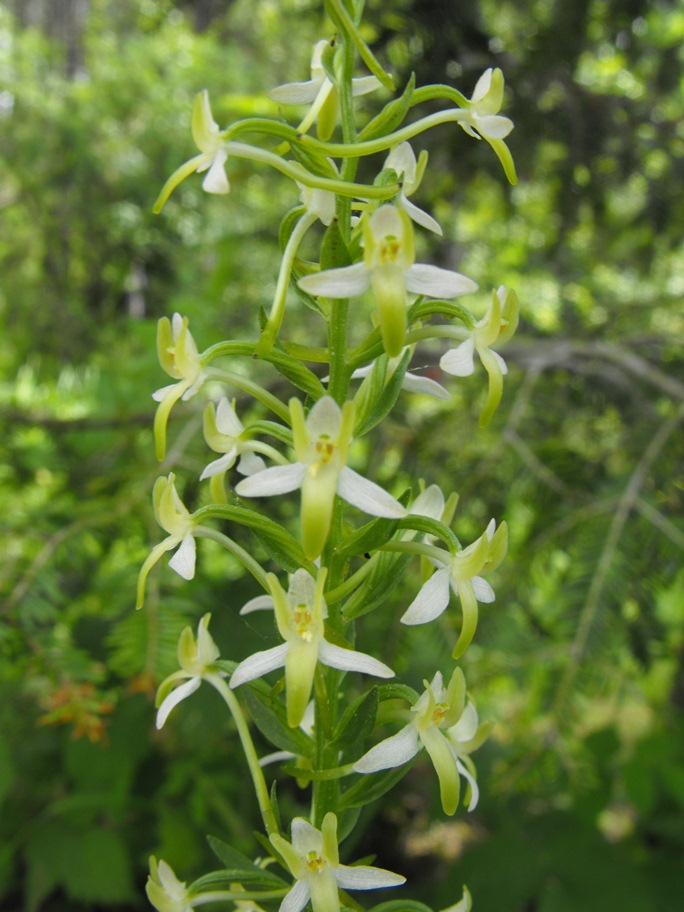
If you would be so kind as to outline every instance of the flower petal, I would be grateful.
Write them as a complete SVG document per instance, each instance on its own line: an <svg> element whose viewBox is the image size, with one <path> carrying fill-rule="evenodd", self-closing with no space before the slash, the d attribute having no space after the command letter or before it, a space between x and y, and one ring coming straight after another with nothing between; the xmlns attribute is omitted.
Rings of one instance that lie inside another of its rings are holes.
<svg viewBox="0 0 684 912"><path fill-rule="evenodd" d="M301 912L306 906L311 896L309 888L305 881L298 880L284 898L279 908L278 912Z"/></svg>
<svg viewBox="0 0 684 912"><path fill-rule="evenodd" d="M209 169L202 183L202 188L207 192L213 194L223 195L230 192L230 185L225 170L225 163L227 159L227 152L223 149L219 149L216 153Z"/></svg>
<svg viewBox="0 0 684 912"><path fill-rule="evenodd" d="M316 296L321 296L335 298L344 298L362 294L370 287L370 275L364 263L362 262L349 266L327 270L307 276L302 277L298 282L299 287L307 293Z"/></svg>
<svg viewBox="0 0 684 912"><path fill-rule="evenodd" d="M242 684L263 676L271 671L284 666L288 649L288 645L284 643L274 647L254 654L241 662L234 671L229 682L230 689L234 689Z"/></svg>
<svg viewBox="0 0 684 912"><path fill-rule="evenodd" d="M260 497L288 493L301 487L306 471L306 466L300 463L294 463L284 466L273 466L265 469L240 481L234 491L241 497Z"/></svg>
<svg viewBox="0 0 684 912"><path fill-rule="evenodd" d="M384 678L394 677L394 672L388 666L376 659L364 653L339 647L323 639L319 646L318 658L324 664L330 667L345 671L354 671Z"/></svg>
<svg viewBox="0 0 684 912"><path fill-rule="evenodd" d="M360 475L348 467L344 467L339 473L337 487L337 494L352 505L357 507L370 515L391 518L401 518L406 515L406 510L399 502L381 487Z"/></svg>
<svg viewBox="0 0 684 912"><path fill-rule="evenodd" d="M403 624L414 625L428 623L441 615L448 605L450 596L449 587L450 572L448 568L444 567L437 570L422 587L414 600L400 619Z"/></svg>
<svg viewBox="0 0 684 912"><path fill-rule="evenodd" d="M193 677L172 691L163 701L158 710L156 720L156 727L158 730L162 728L172 710L181 702L193 693L200 687L201 681L201 677Z"/></svg>
<svg viewBox="0 0 684 912"><path fill-rule="evenodd" d="M200 476L200 481L205 479L225 472L230 469L234 465L237 454L237 448L233 447L232 449L218 459L213 461L206 466Z"/></svg>
<svg viewBox="0 0 684 912"><path fill-rule="evenodd" d="M314 102L323 82L323 78L304 82L296 82L284 84L276 87L266 92L269 98L279 104L304 104Z"/></svg>
<svg viewBox="0 0 684 912"><path fill-rule="evenodd" d="M251 451L245 451L240 458L237 467L238 472L246 476L250 476L266 469L266 464L262 458Z"/></svg>
<svg viewBox="0 0 684 912"><path fill-rule="evenodd" d="M421 733L421 738L434 766L438 776L440 787L440 796L444 813L450 816L454 814L458 805L460 790L460 780L455 758L447 737L436 726L432 725Z"/></svg>
<svg viewBox="0 0 684 912"><path fill-rule="evenodd" d="M405 271L404 275L407 290L415 293L422 294L437 298L453 298L476 291L478 287L474 281L459 273L427 264L414 264Z"/></svg>
<svg viewBox="0 0 684 912"><path fill-rule="evenodd" d="M274 606L272 595L261 595L249 600L240 610L240 615L245 615L252 612L260 610L273 610Z"/></svg>
<svg viewBox="0 0 684 912"><path fill-rule="evenodd" d="M366 774L400 766L412 759L419 751L421 746L415 724L409 723L396 734L378 743L356 762L353 767L356 772Z"/></svg>
<svg viewBox="0 0 684 912"><path fill-rule="evenodd" d="M422 376L407 372L404 376L402 383L402 387L404 390L418 394L426 395L445 400L451 399L450 393L439 383L427 377Z"/></svg>
<svg viewBox="0 0 684 912"><path fill-rule="evenodd" d="M389 887L398 886L406 882L406 878L401 875L377 867L360 865L356 866L338 865L335 874L337 882L343 889L352 890L370 890Z"/></svg>
<svg viewBox="0 0 684 912"><path fill-rule="evenodd" d="M352 80L352 95L355 97L367 94L381 87L380 81L374 76L370 75L365 77L357 77Z"/></svg>
<svg viewBox="0 0 684 912"><path fill-rule="evenodd" d="M441 237L443 233L441 226L433 217L410 201L405 195L402 195L401 202L404 210L415 223Z"/></svg>
<svg viewBox="0 0 684 912"><path fill-rule="evenodd" d="M447 351L441 358L439 364L440 368L447 373L454 376L470 376L474 371L474 356L475 345L472 336L454 348Z"/></svg>
<svg viewBox="0 0 684 912"><path fill-rule="evenodd" d="M169 567L179 574L184 580L189 580L193 579L195 574L196 552L196 544L192 531L188 531L183 538L177 551L169 561Z"/></svg>

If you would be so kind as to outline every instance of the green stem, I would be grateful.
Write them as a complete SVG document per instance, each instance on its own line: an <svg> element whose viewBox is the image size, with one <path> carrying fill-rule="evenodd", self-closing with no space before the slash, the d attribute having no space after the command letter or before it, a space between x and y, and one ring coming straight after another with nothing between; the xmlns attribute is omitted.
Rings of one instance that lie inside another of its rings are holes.
<svg viewBox="0 0 684 912"><path fill-rule="evenodd" d="M394 541L385 544L379 547L378 551L402 553L409 553L422 555L432 559L438 560L441 564L445 565L449 563L449 554L440 548L422 542Z"/></svg>
<svg viewBox="0 0 684 912"><path fill-rule="evenodd" d="M289 424L290 417L289 408L285 405L275 396L255 382L242 375L219 368L210 368L206 373L213 379L217 379L230 384L250 394L268 408L281 419Z"/></svg>
<svg viewBox="0 0 684 912"><path fill-rule="evenodd" d="M204 526L197 526L194 531L195 537L203 537L216 541L237 558L262 586L268 594L270 589L267 579L267 574L254 558L232 539L217 530Z"/></svg>
<svg viewBox="0 0 684 912"><path fill-rule="evenodd" d="M219 693L226 703L233 717L243 748L252 779L265 830L268 835L279 832L277 823L262 769L259 765L259 759L250 734L248 726L239 702L222 677L214 674L208 674L206 679Z"/></svg>
<svg viewBox="0 0 684 912"><path fill-rule="evenodd" d="M272 348L278 335L284 314L286 300L293 264L299 247L304 236L310 227L317 221L318 217L315 213L307 211L296 224L288 241L283 254L271 311L268 320L256 349L256 355L263 358Z"/></svg>

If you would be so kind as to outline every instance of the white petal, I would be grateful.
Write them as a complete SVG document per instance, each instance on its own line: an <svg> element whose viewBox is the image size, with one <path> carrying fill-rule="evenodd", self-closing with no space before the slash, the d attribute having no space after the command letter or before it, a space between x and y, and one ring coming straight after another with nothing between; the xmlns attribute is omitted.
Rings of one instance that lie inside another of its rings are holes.
<svg viewBox="0 0 684 912"><path fill-rule="evenodd" d="M163 400L168 393L176 388L177 384L178 383L174 383L159 389L155 391L152 395L152 399L159 402Z"/></svg>
<svg viewBox="0 0 684 912"><path fill-rule="evenodd" d="M270 595L261 595L249 600L240 610L240 615L245 615L260 610L273 610L274 606L273 600Z"/></svg>
<svg viewBox="0 0 684 912"><path fill-rule="evenodd" d="M493 69L489 67L482 73L477 82L471 97L471 102L476 103L486 96L491 86Z"/></svg>
<svg viewBox="0 0 684 912"><path fill-rule="evenodd" d="M197 690L201 683L201 677L193 677L178 687L171 691L163 701L158 710L156 720L156 728L161 729L173 709L181 702Z"/></svg>
<svg viewBox="0 0 684 912"><path fill-rule="evenodd" d="M230 190L230 185L225 170L225 163L227 159L227 152L220 148L216 153L209 169L202 183L202 188L207 192L213 194L227 194Z"/></svg>
<svg viewBox="0 0 684 912"><path fill-rule="evenodd" d="M374 76L367 76L365 77L357 77L352 80L352 95L356 97L367 94L381 87L380 81Z"/></svg>
<svg viewBox="0 0 684 912"><path fill-rule="evenodd" d="M353 768L357 772L364 774L397 767L407 762L417 754L420 748L420 743L417 731L414 725L410 723L393 736L384 740L372 748L354 764Z"/></svg>
<svg viewBox="0 0 684 912"><path fill-rule="evenodd" d="M401 387L407 391L446 400L450 399L450 394L441 384L429 378L407 372L404 376Z"/></svg>
<svg viewBox="0 0 684 912"><path fill-rule="evenodd" d="M264 651L258 652L239 663L228 684L232 689L244 683L258 678L271 671L284 666L287 652L287 644L284 643Z"/></svg>
<svg viewBox="0 0 684 912"><path fill-rule="evenodd" d="M447 567L437 570L424 584L414 600L401 618L401 622L408 625L414 625L428 623L441 615L448 605L450 596L449 589L449 583L450 573Z"/></svg>
<svg viewBox="0 0 684 912"><path fill-rule="evenodd" d="M477 712L473 704L469 702L464 709L462 714L457 723L447 729L445 733L455 750L458 750L458 742L466 742L472 740L477 733L479 721Z"/></svg>
<svg viewBox="0 0 684 912"><path fill-rule="evenodd" d="M240 481L234 490L239 496L252 497L260 497L288 493L301 487L306 471L306 466L300 463L295 463L284 466L274 466L265 469Z"/></svg>
<svg viewBox="0 0 684 912"><path fill-rule="evenodd" d="M288 751L279 751L266 755L259 760L258 765L262 768L273 763L295 759L296 759L296 755Z"/></svg>
<svg viewBox="0 0 684 912"><path fill-rule="evenodd" d="M445 503L444 496L441 490L437 485L434 484L429 486L416 497L409 509L409 513L413 515L420 515L439 520L444 512Z"/></svg>
<svg viewBox="0 0 684 912"><path fill-rule="evenodd" d="M185 534L178 549L169 562L169 567L179 574L183 578L187 580L193 579L195 574L196 552L196 545L191 530Z"/></svg>
<svg viewBox="0 0 684 912"><path fill-rule="evenodd" d="M324 664L330 667L346 671L354 671L384 678L394 677L394 672L387 665L368 655L354 650L342 648L330 643L324 639L319 645L319 660Z"/></svg>
<svg viewBox="0 0 684 912"><path fill-rule="evenodd" d="M335 440L339 434L342 417L341 409L334 399L327 395L320 398L311 409L305 421L307 431L310 438L314 440L322 436L326 436Z"/></svg>
<svg viewBox="0 0 684 912"><path fill-rule="evenodd" d="M507 366L503 358L496 352L490 349L489 348L489 353L494 358L500 369L502 374L507 374L508 370Z"/></svg>
<svg viewBox="0 0 684 912"><path fill-rule="evenodd" d="M453 298L476 291L478 287L474 281L459 273L426 264L414 264L407 269L404 274L407 291L439 298Z"/></svg>
<svg viewBox="0 0 684 912"><path fill-rule="evenodd" d="M459 773L461 775L467 780L470 785L471 791L471 795L467 810L470 812L475 809L479 799L479 789L475 779L460 760L456 757L456 766Z"/></svg>
<svg viewBox="0 0 684 912"><path fill-rule="evenodd" d="M370 274L363 262L349 266L327 270L301 278L298 282L300 288L310 295L336 298L343 298L363 294L370 286Z"/></svg>
<svg viewBox="0 0 684 912"><path fill-rule="evenodd" d="M402 205L405 211L414 222L424 228L436 234L441 237L443 233L442 229L438 222L430 215L426 212L418 207L404 196L402 196Z"/></svg>
<svg viewBox="0 0 684 912"><path fill-rule="evenodd" d="M246 476L250 476L266 469L266 464L263 459L251 451L245 451L241 457L237 467L238 472Z"/></svg>
<svg viewBox="0 0 684 912"><path fill-rule="evenodd" d="M476 129L480 132L483 137L491 139L504 139L512 131L514 124L509 118L499 115L492 115L481 116L477 115L473 116L473 122Z"/></svg>
<svg viewBox="0 0 684 912"><path fill-rule="evenodd" d="M215 423L217 429L220 433L233 438L237 437L243 432L244 428L233 407L226 397L222 397L217 406Z"/></svg>
<svg viewBox="0 0 684 912"><path fill-rule="evenodd" d="M270 99L280 104L306 104L314 101L323 83L323 79L311 80L304 82L295 82L282 85L274 88L267 93Z"/></svg>
<svg viewBox="0 0 684 912"><path fill-rule="evenodd" d="M475 576L471 581L475 595L478 601L484 603L490 603L495 601L495 593L491 586L484 578Z"/></svg>
<svg viewBox="0 0 684 912"><path fill-rule="evenodd" d="M339 864L335 872L335 876L338 883L345 890L369 890L397 886L406 882L406 878L402 876L386 870L371 866L349 866Z"/></svg>
<svg viewBox="0 0 684 912"><path fill-rule="evenodd" d="M305 881L297 881L285 897L280 906L278 912L301 912L306 906L310 898L310 890Z"/></svg>
<svg viewBox="0 0 684 912"><path fill-rule="evenodd" d="M406 510L400 503L381 487L358 474L348 467L344 467L339 473L337 487L337 494L352 505L357 507L370 515L391 518L400 518L406 515Z"/></svg>
<svg viewBox="0 0 684 912"><path fill-rule="evenodd" d="M227 471L234 465L237 454L237 448L234 447L218 459L211 462L205 467L200 477L200 481Z"/></svg>
<svg viewBox="0 0 684 912"><path fill-rule="evenodd" d="M440 368L447 373L454 376L470 376L474 371L474 340L471 336L455 348L448 351L441 358L439 364Z"/></svg>

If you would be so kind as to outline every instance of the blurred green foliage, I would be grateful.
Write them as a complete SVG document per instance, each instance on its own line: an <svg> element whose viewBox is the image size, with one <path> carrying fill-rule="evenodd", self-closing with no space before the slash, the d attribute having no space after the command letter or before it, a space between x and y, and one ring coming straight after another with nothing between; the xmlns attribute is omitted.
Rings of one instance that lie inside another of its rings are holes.
<svg viewBox="0 0 684 912"><path fill-rule="evenodd" d="M409 874L416 899L447 906L468 882L478 912L557 912L617 908L630 912L678 910L684 881L684 587L683 554L684 290L682 59L684 16L680 4L656 0L476 0L455 5L447 0L368 1L367 35L404 83L413 69L420 81L452 82L468 94L485 66L500 65L506 74L520 184L508 189L492 152L444 127L432 138L423 198L446 228L448 259L481 284L483 312L492 286L505 282L518 290L526 320L505 353L510 369L504 402L489 430L478 430L472 392L484 393L483 375L451 385L455 409L407 396L368 460L394 460L410 483L429 464L432 480L461 495L455 530L468 541L493 517L509 520L510 555L496 576L497 603L485 607L466 670L482 718L497 719L494 736L478 755L484 798L474 815L443 822L430 778L416 765L407 792L380 808L356 857L384 839L387 867ZM208 542L202 542L199 578L188 585L164 569L152 576L145 610L132 612L137 569L159 534L148 499L155 476L180 464L196 477L207 456L197 441L201 405L188 404L172 422L170 452L162 469L153 461L150 392L165 382L154 353L155 318L177 310L188 315L200 348L225 336L253 336L258 308L271 300L278 220L297 196L279 177L231 161L229 199L203 196L197 180L186 180L158 218L150 208L165 177L193 151L188 125L193 94L208 86L218 122L275 110L263 90L306 75L311 45L326 29L314 0L235 0L231 3L109 0L62 4L64 20L36 1L0 9L0 485L3 543L0 565L0 905L29 912L143 908L142 883L150 850L167 859L183 878L202 872L209 852L203 835L210 831L252 854L252 806L233 761L237 747L212 695L201 691L160 735L152 732L154 686L174 668L178 631L211 609L213 634L240 658L265 635L260 617L239 635L229 617L254 591ZM391 633L373 613L363 635L387 640L387 661L407 675L424 664L447 665L450 639L437 625ZM197 487L181 492L188 506L198 501ZM302 314L298 330L306 341L311 321ZM440 352L424 353L430 371Z"/></svg>

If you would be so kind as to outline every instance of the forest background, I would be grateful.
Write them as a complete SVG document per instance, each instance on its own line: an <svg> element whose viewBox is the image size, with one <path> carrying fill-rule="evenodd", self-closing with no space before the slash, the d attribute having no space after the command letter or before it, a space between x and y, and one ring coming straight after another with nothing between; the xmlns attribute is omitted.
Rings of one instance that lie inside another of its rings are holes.
<svg viewBox="0 0 684 912"><path fill-rule="evenodd" d="M368 828L385 841L387 866L410 876L412 895L440 908L467 881L479 912L671 912L684 895L684 470L684 167L684 4L661 0L368 0L365 36L402 85L415 70L418 84L448 81L468 95L486 66L503 68L519 185L509 188L486 144L456 142L448 126L430 137L430 166L420 200L443 224L448 242L431 252L432 260L475 276L483 290L505 281L522 299L522 326L504 352L509 369L502 407L484 432L464 390L485 389L481 377L451 385L456 409L405 394L401 422L386 428L381 448L412 479L415 464L432 465L432 479L462 496L456 529L469 541L493 515L508 520L512 544L465 668L482 717L497 720L492 737L477 755L483 798L475 813L444 822L432 779L416 764L400 803L382 805ZM188 880L207 867L207 831L251 851L252 805L233 760L239 748L224 721L212 725L213 695L202 693L160 733L153 732L154 687L174 667L179 629L211 610L213 635L220 644L225 617L254 594L236 567L229 594L210 541L192 586L163 570L152 577L145 610L133 612L136 572L159 533L152 515L150 492L156 476L179 465L197 474L205 455L196 442L202 416L192 402L173 413L170 451L161 470L153 455L151 392L164 382L155 354L156 320L177 310L187 316L200 349L223 337L253 337L258 307L271 299L282 180L232 161L229 199L203 196L198 179L185 181L158 218L150 209L165 178L193 152L188 121L194 93L207 86L219 123L276 111L264 90L307 75L312 43L328 33L315 0L6 0L0 10L0 725L0 907L15 912L75 912L143 909L147 855L154 850ZM404 673L447 660L450 640L429 624L415 657L390 638L390 664ZM234 647L238 656L260 642L257 624ZM422 366L437 374L437 351ZM294 315L305 338L306 311Z"/></svg>

